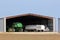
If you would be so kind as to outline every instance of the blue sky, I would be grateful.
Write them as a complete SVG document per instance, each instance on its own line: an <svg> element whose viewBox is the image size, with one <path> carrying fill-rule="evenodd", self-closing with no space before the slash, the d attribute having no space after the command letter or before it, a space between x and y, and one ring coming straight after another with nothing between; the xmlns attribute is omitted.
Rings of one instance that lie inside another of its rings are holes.
<svg viewBox="0 0 60 40"><path fill-rule="evenodd" d="M0 17L11 16L12 15L16 15L24 13L35 13L43 15L51 16L54 17L59 18L60 17L59 13L60 15L60 0L0 0Z"/></svg>
<svg viewBox="0 0 60 40"><path fill-rule="evenodd" d="M57 18L60 17L59 13L60 15L60 0L0 0L0 17L3 17L11 15L15 15L23 13L35 13L43 15L52 16Z"/></svg>

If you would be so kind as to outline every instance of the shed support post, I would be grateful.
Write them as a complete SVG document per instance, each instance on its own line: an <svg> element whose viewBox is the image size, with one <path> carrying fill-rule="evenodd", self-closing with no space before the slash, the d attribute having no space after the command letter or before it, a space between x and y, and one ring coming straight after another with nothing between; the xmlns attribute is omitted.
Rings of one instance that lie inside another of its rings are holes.
<svg viewBox="0 0 60 40"><path fill-rule="evenodd" d="M6 32L6 18L4 18L4 32Z"/></svg>
<svg viewBox="0 0 60 40"><path fill-rule="evenodd" d="M53 20L53 32L56 32L56 22L55 24L56 21L54 17Z"/></svg>

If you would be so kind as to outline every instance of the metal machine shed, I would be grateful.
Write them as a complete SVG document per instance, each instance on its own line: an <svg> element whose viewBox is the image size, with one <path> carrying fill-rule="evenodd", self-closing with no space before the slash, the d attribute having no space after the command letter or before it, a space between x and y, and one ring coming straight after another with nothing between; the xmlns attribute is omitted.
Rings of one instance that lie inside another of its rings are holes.
<svg viewBox="0 0 60 40"><path fill-rule="evenodd" d="M11 27L12 23L15 22L22 22L24 24L24 28L23 26L24 29L26 25L34 25L38 24L42 25L40 24L46 25L50 28L51 32L55 32L56 31L55 28L56 30L55 23L55 18L54 17L44 16L45 15L32 14L28 13L30 14L24 14L13 16L6 17L2 18L0 18L0 32L6 32L8 27Z"/></svg>

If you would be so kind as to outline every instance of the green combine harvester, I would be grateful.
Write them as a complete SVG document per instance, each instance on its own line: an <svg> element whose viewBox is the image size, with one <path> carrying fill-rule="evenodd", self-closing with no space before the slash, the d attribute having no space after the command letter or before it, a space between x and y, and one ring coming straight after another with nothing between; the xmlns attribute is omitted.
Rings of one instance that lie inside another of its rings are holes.
<svg viewBox="0 0 60 40"><path fill-rule="evenodd" d="M15 32L19 32L22 31L23 28L23 24L20 22L14 22L12 26L15 30Z"/></svg>

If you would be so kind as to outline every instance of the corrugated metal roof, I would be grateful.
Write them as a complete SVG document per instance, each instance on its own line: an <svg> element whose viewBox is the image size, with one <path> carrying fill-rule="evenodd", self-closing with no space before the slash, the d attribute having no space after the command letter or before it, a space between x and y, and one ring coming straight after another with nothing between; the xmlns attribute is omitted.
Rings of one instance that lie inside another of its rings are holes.
<svg viewBox="0 0 60 40"><path fill-rule="evenodd" d="M42 15L34 14L29 13L27 14L21 14L13 16L9 16L5 18L7 19L14 18L24 16L30 16L28 15L33 16L40 17L49 19L53 19L53 17L46 16Z"/></svg>

